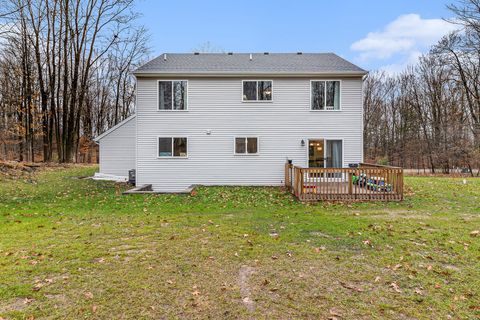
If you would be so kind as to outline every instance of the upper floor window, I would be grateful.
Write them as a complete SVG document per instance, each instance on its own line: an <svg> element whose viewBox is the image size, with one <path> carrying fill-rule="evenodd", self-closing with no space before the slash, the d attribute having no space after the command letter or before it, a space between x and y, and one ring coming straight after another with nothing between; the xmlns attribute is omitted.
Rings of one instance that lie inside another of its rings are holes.
<svg viewBox="0 0 480 320"><path fill-rule="evenodd" d="M243 101L272 101L272 81L266 81L262 80L257 81L253 81L247 80L249 81L243 81L243 88L242 93Z"/></svg>
<svg viewBox="0 0 480 320"><path fill-rule="evenodd" d="M311 81L311 110L340 110L340 81L318 81L314 80L316 81Z"/></svg>
<svg viewBox="0 0 480 320"><path fill-rule="evenodd" d="M258 138L256 137L236 137L235 140L235 154L258 154Z"/></svg>
<svg viewBox="0 0 480 320"><path fill-rule="evenodd" d="M160 80L162 81L158 81L158 110L187 110L187 81L183 80L166 81Z"/></svg>

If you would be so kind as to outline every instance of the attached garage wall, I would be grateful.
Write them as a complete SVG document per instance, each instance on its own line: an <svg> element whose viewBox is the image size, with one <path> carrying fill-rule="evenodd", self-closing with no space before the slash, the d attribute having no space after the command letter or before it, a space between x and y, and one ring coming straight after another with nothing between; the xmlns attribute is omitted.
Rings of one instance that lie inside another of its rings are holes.
<svg viewBox="0 0 480 320"><path fill-rule="evenodd" d="M135 155L136 121L135 117L131 117L111 132L99 140L100 152L99 164L100 166L100 173L121 176L128 176L128 171L136 167Z"/></svg>

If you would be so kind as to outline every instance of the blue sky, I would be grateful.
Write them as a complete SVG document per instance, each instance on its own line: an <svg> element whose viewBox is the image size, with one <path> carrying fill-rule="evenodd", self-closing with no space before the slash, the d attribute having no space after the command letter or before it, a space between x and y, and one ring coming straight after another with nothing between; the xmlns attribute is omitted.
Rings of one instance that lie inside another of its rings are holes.
<svg viewBox="0 0 480 320"><path fill-rule="evenodd" d="M345 0L339 1L315 0L243 0L239 1L227 0L196 0L170 1L140 0L136 9L143 15L140 22L148 28L151 37L152 57L164 52L191 52L206 42L227 52L334 52L368 70L381 69L396 72L413 62L443 35L455 28L441 19L452 17L446 5L456 0Z"/></svg>

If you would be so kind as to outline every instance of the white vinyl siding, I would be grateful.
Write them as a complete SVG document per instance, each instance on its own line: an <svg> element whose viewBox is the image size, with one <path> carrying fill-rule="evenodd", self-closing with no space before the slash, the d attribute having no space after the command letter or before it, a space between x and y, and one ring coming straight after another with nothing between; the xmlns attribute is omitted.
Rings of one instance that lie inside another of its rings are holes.
<svg viewBox="0 0 480 320"><path fill-rule="evenodd" d="M99 140L99 171L100 173L127 177L129 169L135 169L135 137L136 125L135 127L136 118L132 116L132 118Z"/></svg>
<svg viewBox="0 0 480 320"><path fill-rule="evenodd" d="M157 79L139 77L137 89L137 119L138 131L137 150L137 184L152 184L155 190L166 191L180 191L193 184L214 185L282 185L284 178L284 165L287 159L292 159L295 165L308 167L308 146L301 146L301 141L312 139L343 140L343 165L361 162L363 154L362 129L362 78L341 78L341 112L311 112L311 97L310 82L313 78L274 78L275 100L268 104L258 102L242 103L243 78L188 78L188 112L157 112ZM174 158L158 159L157 154L157 137L188 137L188 158L181 161ZM258 137L259 154L255 156L235 156L233 141L235 137Z"/></svg>

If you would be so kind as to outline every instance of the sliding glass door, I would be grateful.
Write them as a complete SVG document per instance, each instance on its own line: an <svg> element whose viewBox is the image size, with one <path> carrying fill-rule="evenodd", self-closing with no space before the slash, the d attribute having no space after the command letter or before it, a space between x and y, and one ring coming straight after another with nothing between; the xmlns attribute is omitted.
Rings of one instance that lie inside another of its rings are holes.
<svg viewBox="0 0 480 320"><path fill-rule="evenodd" d="M328 168L340 168L343 166L342 141L343 140L326 140L326 165L324 165Z"/></svg>
<svg viewBox="0 0 480 320"><path fill-rule="evenodd" d="M339 168L343 167L343 151L342 140L311 139L313 140L309 140L309 168Z"/></svg>

